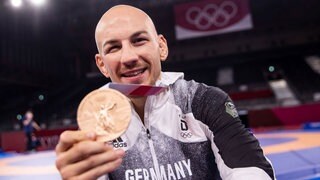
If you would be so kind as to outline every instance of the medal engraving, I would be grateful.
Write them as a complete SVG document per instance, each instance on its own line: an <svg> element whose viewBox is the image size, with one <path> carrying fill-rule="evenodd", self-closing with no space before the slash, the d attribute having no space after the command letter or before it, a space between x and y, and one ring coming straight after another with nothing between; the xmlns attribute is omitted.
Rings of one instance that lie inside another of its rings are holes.
<svg viewBox="0 0 320 180"><path fill-rule="evenodd" d="M77 117L78 124L80 129L89 132L94 131L98 136L97 140L103 142L110 141L119 137L125 132L129 125L131 118L131 106L128 98L119 92L115 90L111 89L99 89L94 91L93 91L84 97L80 104L78 108Z"/></svg>

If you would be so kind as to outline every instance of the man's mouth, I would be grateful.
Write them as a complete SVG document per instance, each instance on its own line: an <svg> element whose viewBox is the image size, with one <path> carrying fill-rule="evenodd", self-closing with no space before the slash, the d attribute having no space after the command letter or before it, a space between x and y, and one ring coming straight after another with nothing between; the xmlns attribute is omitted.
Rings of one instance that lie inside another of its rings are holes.
<svg viewBox="0 0 320 180"><path fill-rule="evenodd" d="M147 68L142 68L144 69L140 69L126 72L121 75L124 77L132 77L137 76L145 72Z"/></svg>

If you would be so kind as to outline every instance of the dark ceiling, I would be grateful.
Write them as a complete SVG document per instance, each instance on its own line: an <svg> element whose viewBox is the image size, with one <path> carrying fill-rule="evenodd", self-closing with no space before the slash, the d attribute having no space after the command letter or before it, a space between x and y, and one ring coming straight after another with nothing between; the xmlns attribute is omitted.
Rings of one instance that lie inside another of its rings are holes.
<svg viewBox="0 0 320 180"><path fill-rule="evenodd" d="M1 48L1 74L0 82L7 82L26 84L35 86L46 85L46 78L52 78L51 82L82 77L88 72L95 71L93 58L96 51L94 40L94 31L96 23L102 14L113 5L123 3L135 5L144 9L154 20L159 32L165 35L169 43L170 55L168 65L179 63L178 61L211 58L219 59L219 57L247 53L253 53L294 46L307 46L319 43L320 21L320 0L308 0L308 4L303 0L250 0L250 7L253 19L254 28L250 30L213 36L179 41L175 39L173 8L175 4L188 1L169 0L165 1L139 0L132 1L72 0L48 0L46 7L34 8L29 4L16 10L10 6L9 0L5 0L0 2ZM191 56L186 52L198 54L196 51L205 51L196 57ZM194 50L196 45L198 49Z"/></svg>

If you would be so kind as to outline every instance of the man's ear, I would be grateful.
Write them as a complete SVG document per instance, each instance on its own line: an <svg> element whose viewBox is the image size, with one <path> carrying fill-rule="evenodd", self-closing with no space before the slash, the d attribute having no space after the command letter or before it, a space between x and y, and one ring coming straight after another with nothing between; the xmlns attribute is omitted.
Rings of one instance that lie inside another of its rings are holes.
<svg viewBox="0 0 320 180"><path fill-rule="evenodd" d="M158 35L159 42L160 56L161 61L165 61L167 59L168 55L168 49L167 42L164 36L160 34L161 35Z"/></svg>
<svg viewBox="0 0 320 180"><path fill-rule="evenodd" d="M96 54L95 56L96 62L96 64L100 71L104 76L108 78L110 77L108 72L102 59L100 54Z"/></svg>

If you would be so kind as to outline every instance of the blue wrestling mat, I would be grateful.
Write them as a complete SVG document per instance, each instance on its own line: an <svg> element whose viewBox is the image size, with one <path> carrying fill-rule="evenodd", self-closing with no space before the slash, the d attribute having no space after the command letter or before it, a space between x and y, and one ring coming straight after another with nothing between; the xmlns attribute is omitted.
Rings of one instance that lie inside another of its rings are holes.
<svg viewBox="0 0 320 180"><path fill-rule="evenodd" d="M313 129L311 130L307 129L305 130L290 130L274 131L267 133L255 133L255 136L258 138L266 156L270 159L274 167L277 180L320 180L320 129ZM55 159L56 157L54 151L47 151L41 152L27 154L0 153L0 180L51 180L62 179L55 167Z"/></svg>
<svg viewBox="0 0 320 180"><path fill-rule="evenodd" d="M320 130L313 130L306 129L308 130L299 130L275 132L270 133L266 134L256 134L265 153L272 163L274 167L277 179L280 180L320 180Z"/></svg>

